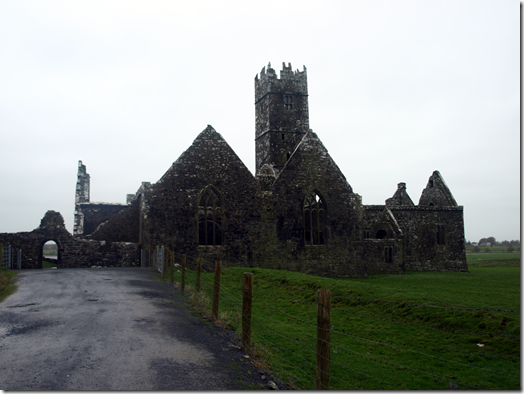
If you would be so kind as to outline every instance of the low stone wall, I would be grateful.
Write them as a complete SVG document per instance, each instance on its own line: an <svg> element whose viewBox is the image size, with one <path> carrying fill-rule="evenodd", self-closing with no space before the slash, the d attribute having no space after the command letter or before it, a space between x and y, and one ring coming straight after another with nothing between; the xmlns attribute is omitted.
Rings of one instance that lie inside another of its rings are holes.
<svg viewBox="0 0 524 394"><path fill-rule="evenodd" d="M75 238L65 246L61 256L61 266L68 268L87 268L95 266L108 267L140 267L140 250L139 245L135 243L119 242L110 242Z"/></svg>

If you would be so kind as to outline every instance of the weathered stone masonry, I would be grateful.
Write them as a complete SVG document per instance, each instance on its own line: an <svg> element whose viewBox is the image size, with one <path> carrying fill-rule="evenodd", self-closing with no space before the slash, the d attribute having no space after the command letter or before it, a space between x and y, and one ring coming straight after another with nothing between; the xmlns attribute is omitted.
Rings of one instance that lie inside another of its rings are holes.
<svg viewBox="0 0 524 394"><path fill-rule="evenodd" d="M83 163L79 162L75 215L74 237L59 227L44 223L31 233L19 233L18 237L38 238L31 256L43 245L42 229L56 233L53 238L59 245L59 255L63 266L83 266L98 265L115 266L138 265L139 249L163 245L177 252L213 261L219 259L230 265L282 269L329 277L362 277L378 273L401 274L408 270L434 270L467 271L464 240L463 207L458 206L439 171L432 173L417 205L409 198L405 183L399 183L396 192L382 205L363 206L361 197L356 194L316 134L309 129L308 93L306 67L301 71L292 71L291 65L283 65L279 78L269 64L255 79L255 114L256 176L251 173L219 133L209 126L197 136L192 145L176 160L159 181L153 184L144 181L135 195L128 195L127 205L91 203L89 193L90 178ZM23 261L23 268L38 268L42 265L29 256ZM15 242L13 235L0 234L0 242L10 239Z"/></svg>

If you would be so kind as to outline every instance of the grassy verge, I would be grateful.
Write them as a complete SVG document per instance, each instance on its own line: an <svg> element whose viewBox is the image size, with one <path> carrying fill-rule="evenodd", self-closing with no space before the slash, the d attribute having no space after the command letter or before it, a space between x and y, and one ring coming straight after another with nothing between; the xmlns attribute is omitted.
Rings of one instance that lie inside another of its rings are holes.
<svg viewBox="0 0 524 394"><path fill-rule="evenodd" d="M220 301L220 319L222 324L241 335L242 277L244 272L254 273L252 336L253 343L252 352L258 362L264 363L286 383L300 389L315 389L317 292L321 287L332 291L330 388L340 390L363 389L381 390L390 389L423 389L440 390L458 387L464 389L520 389L520 263L518 259L482 260L475 260L475 255L468 257L471 273L443 272L408 272L404 275L373 275L366 279L330 279L283 271L246 268L225 268L222 274ZM191 299L204 314L210 314L213 284L213 272L202 274L201 293ZM196 271L186 270L186 290L194 295ZM180 282L180 267L175 272L175 282Z"/></svg>
<svg viewBox="0 0 524 394"><path fill-rule="evenodd" d="M43 260L42 263L43 268L51 268L55 267L56 269L57 265L57 264L47 260Z"/></svg>
<svg viewBox="0 0 524 394"><path fill-rule="evenodd" d="M1 302L10 295L16 290L15 277L17 273L16 271L3 268L0 271L0 302Z"/></svg>

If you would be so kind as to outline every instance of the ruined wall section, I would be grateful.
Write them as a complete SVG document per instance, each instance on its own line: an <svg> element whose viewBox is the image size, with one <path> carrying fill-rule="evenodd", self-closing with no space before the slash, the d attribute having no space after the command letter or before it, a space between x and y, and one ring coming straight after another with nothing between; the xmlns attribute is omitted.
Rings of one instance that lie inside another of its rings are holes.
<svg viewBox="0 0 524 394"><path fill-rule="evenodd" d="M463 215L463 207L435 207L431 206L425 207L392 207L391 209L406 234L406 251L405 270L452 271L468 272L465 250L464 226Z"/></svg>
<svg viewBox="0 0 524 394"><path fill-rule="evenodd" d="M268 164L274 167L277 172L281 171L289 157L301 140L305 133L309 131L308 93L307 86L307 74L305 66L302 72L298 71L292 71L291 64L283 64L279 80L274 69L269 64L266 72L265 66L255 78L255 101L256 123L255 139L256 143L256 171L257 175L264 164Z"/></svg>
<svg viewBox="0 0 524 394"><path fill-rule="evenodd" d="M62 264L63 253L66 246L74 237L67 231L62 214L51 210L46 212L40 223L39 227L30 232L10 233L0 234L0 242L18 249L22 249L22 269L33 269L42 268L42 253L44 244L49 241L53 241L57 244L58 252L57 264Z"/></svg>
<svg viewBox="0 0 524 394"><path fill-rule="evenodd" d="M141 215L148 218L143 220L143 237L142 242L145 247L152 247L156 245L165 245L179 253L184 253L193 257L200 256L208 260L222 259L231 264L249 266L252 262L252 245L258 237L258 226L260 219L260 189L254 177L219 133L209 126L194 140L192 145L182 154L158 182L151 186L151 190L144 194L144 204ZM223 240L222 245L199 245L198 225L199 221L199 199L202 193L208 186L212 186L221 197L223 219L221 224Z"/></svg>
<svg viewBox="0 0 524 394"><path fill-rule="evenodd" d="M439 171L434 171L429 179L426 187L423 191L420 198L418 206L440 206L444 207L451 206L455 207L458 206L450 190L446 184L442 176Z"/></svg>
<svg viewBox="0 0 524 394"><path fill-rule="evenodd" d="M86 166L82 164L82 160L78 162L77 180L75 198L74 228L73 235L79 235L83 234L84 230L84 217L82 212L79 208L79 204L89 202L90 200L90 175L86 171Z"/></svg>
<svg viewBox="0 0 524 394"><path fill-rule="evenodd" d="M392 197L386 200L386 206L413 206L415 205L408 194L406 188L406 183L398 183L398 187L396 191Z"/></svg>
<svg viewBox="0 0 524 394"><path fill-rule="evenodd" d="M30 232L10 233L0 234L0 243L11 246L17 249L22 249L22 269L42 269L42 252L44 244L49 241L54 241L58 248L58 258L56 262L59 268L88 268L92 266L117 267L140 266L138 244L109 242L83 239L70 234L65 227L62 215L54 211L48 211L43 218L39 227Z"/></svg>
<svg viewBox="0 0 524 394"><path fill-rule="evenodd" d="M90 236L91 239L102 241L115 242L124 242L139 243L139 201L136 199L132 200L130 199L129 205L110 217L108 221L93 232Z"/></svg>
<svg viewBox="0 0 524 394"><path fill-rule="evenodd" d="M115 203L116 204L105 203L102 202L98 203L81 203L77 205L77 210L82 213L83 221L83 233L74 235L80 235L87 236L91 234L101 227L115 215L128 207L128 205Z"/></svg>
<svg viewBox="0 0 524 394"><path fill-rule="evenodd" d="M269 268L283 269L321 276L342 277L366 277L365 265L362 261L362 245L360 241L361 199L359 195L355 194L343 175L315 133L309 132L303 139L272 186L272 194L275 238L278 242L277 250L270 250L264 256L264 265ZM325 204L326 219L324 244L306 245L305 232L304 204L306 198L312 191L321 196ZM264 245L260 245L261 254L264 254Z"/></svg>
<svg viewBox="0 0 524 394"><path fill-rule="evenodd" d="M62 265L58 268L81 268L102 267L106 268L123 267L140 267L140 246L135 243L101 241L89 239L77 238L73 238L70 242L66 243L62 256Z"/></svg>
<svg viewBox="0 0 524 394"><path fill-rule="evenodd" d="M465 252L463 212L463 207L407 206L388 206L403 232L404 270L435 271L457 271L464 272L468 271ZM372 206L365 206L367 227L370 228L370 237L375 238L385 206L374 205Z"/></svg>
<svg viewBox="0 0 524 394"><path fill-rule="evenodd" d="M363 253L362 257L366 264L368 274L404 274L405 262L404 233L392 211L386 206L377 205L379 206L364 206L365 213L363 218L361 231L363 244Z"/></svg>

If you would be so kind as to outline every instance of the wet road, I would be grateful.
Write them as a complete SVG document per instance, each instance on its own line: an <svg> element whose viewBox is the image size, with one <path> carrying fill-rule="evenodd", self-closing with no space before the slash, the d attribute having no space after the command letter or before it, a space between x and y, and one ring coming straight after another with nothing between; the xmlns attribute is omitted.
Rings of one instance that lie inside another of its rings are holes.
<svg viewBox="0 0 524 394"><path fill-rule="evenodd" d="M18 291L0 304L0 389L5 390L222 390L265 388L270 377L256 370L231 340L231 335L192 315L179 291L165 283L155 279L154 272L148 269L114 268L110 269L54 269L21 271L18 275Z"/></svg>

